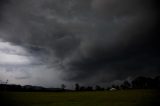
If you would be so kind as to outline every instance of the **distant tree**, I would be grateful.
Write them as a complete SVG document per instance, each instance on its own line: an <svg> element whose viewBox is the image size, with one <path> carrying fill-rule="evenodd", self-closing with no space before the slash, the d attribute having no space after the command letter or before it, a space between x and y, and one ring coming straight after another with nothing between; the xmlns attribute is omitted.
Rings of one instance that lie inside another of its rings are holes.
<svg viewBox="0 0 160 106"><path fill-rule="evenodd" d="M65 90L66 86L67 85L62 84L61 86L62 90Z"/></svg>
<svg viewBox="0 0 160 106"><path fill-rule="evenodd" d="M99 91L103 91L104 89L104 88L98 85L96 85L95 88L95 90Z"/></svg>
<svg viewBox="0 0 160 106"><path fill-rule="evenodd" d="M127 89L131 88L131 84L127 81L124 81L122 85L120 87L123 89Z"/></svg>
<svg viewBox="0 0 160 106"><path fill-rule="evenodd" d="M5 90L7 89L8 79L5 83L4 91Z"/></svg>
<svg viewBox="0 0 160 106"><path fill-rule="evenodd" d="M112 88L116 88L116 84L115 86L113 83Z"/></svg>
<svg viewBox="0 0 160 106"><path fill-rule="evenodd" d="M81 86L79 90L81 91L85 91L87 89L83 86Z"/></svg>
<svg viewBox="0 0 160 106"><path fill-rule="evenodd" d="M151 78L143 77L142 76L140 77L135 78L132 82L132 87L138 89L143 89L150 88L151 89L156 87L153 87L157 84L155 84L155 80Z"/></svg>
<svg viewBox="0 0 160 106"><path fill-rule="evenodd" d="M118 90L120 90L120 86L118 85L117 85L114 87Z"/></svg>
<svg viewBox="0 0 160 106"><path fill-rule="evenodd" d="M99 91L101 88L99 85L96 85L95 88L95 90Z"/></svg>
<svg viewBox="0 0 160 106"><path fill-rule="evenodd" d="M106 91L107 90L110 90L111 88L112 87L107 87Z"/></svg>
<svg viewBox="0 0 160 106"><path fill-rule="evenodd" d="M154 86L156 89L160 89L160 76L158 76L154 78L154 83L155 81Z"/></svg>
<svg viewBox="0 0 160 106"><path fill-rule="evenodd" d="M88 91L93 91L93 87L91 86L89 86L85 89Z"/></svg>
<svg viewBox="0 0 160 106"><path fill-rule="evenodd" d="M76 83L75 86L75 90L78 91L80 90L80 87L78 83Z"/></svg>

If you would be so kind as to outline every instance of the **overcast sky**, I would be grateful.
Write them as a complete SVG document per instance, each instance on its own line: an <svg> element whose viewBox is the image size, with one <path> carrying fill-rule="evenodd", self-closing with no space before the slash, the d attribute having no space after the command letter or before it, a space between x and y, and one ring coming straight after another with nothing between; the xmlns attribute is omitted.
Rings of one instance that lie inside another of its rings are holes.
<svg viewBox="0 0 160 106"><path fill-rule="evenodd" d="M0 3L0 80L4 81L8 79L10 83L39 85L53 87L57 87L64 83L70 85L78 82L78 83L86 85L94 85L99 84L106 85L109 83L133 78L137 76L148 76L152 77L160 74L160 70L159 33L157 18L158 14L158 9L157 0L1 0Z"/></svg>

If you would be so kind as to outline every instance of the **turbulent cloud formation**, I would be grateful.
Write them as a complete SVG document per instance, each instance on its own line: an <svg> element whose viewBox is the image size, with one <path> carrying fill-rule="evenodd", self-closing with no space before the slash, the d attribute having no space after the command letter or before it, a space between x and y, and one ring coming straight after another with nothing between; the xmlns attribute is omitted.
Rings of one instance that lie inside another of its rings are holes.
<svg viewBox="0 0 160 106"><path fill-rule="evenodd" d="M34 54L39 54L40 57L44 52L46 56L46 53L42 48L43 52L41 52L41 49L39 49L32 47L26 49L26 48L16 45L14 45L8 42L0 40L0 82L1 80L3 81L8 79L9 81L9 83L26 84L40 85L51 86L56 86L60 85L59 82L64 82L60 79L59 79L61 71L56 71L56 67L52 68L46 65L45 60L42 61L42 58L44 58L44 56L39 58ZM55 80L54 81L54 82L51 81ZM38 50L40 51L37 51Z"/></svg>
<svg viewBox="0 0 160 106"><path fill-rule="evenodd" d="M42 73L48 73L41 77L42 79L51 75L48 75L51 70L53 70L53 77L55 77L54 70L61 73L61 77L58 79L69 82L79 82L88 84L105 83L116 80L121 80L139 75L149 75L154 76L160 73L159 71L160 61L158 37L159 35L157 27L157 19L158 11L157 0L81 0L8 0L5 3L4 0L0 3L1 7L0 14L0 38L8 42L12 42L14 45L18 45L25 49L26 52L31 54L33 57L38 58L40 63L45 65L45 72L41 72ZM19 63L23 63L23 59L19 59L16 61L22 61ZM8 61L2 58L0 62ZM36 72L39 76L40 72ZM36 79L32 79L33 83ZM17 58L24 58L22 57L14 57Z"/></svg>

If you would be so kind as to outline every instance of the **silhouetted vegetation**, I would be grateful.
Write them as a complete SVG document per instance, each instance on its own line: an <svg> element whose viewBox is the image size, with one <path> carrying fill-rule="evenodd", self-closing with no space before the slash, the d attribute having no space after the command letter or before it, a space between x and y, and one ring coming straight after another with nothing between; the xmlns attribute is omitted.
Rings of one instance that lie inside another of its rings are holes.
<svg viewBox="0 0 160 106"><path fill-rule="evenodd" d="M80 87L78 83L76 83L75 86L75 90L78 91L80 90Z"/></svg>
<svg viewBox="0 0 160 106"><path fill-rule="evenodd" d="M93 87L91 86L86 87L84 86L80 86L77 82L75 85L75 91L93 91Z"/></svg>
<svg viewBox="0 0 160 106"><path fill-rule="evenodd" d="M155 77L154 79L147 77L140 76L142 77L138 77L132 81L132 88L139 89L160 89L160 76Z"/></svg>
<svg viewBox="0 0 160 106"><path fill-rule="evenodd" d="M95 88L96 91L103 91L106 90L102 87L98 85L96 85Z"/></svg>
<svg viewBox="0 0 160 106"><path fill-rule="evenodd" d="M64 92L64 89L65 91L66 85L62 84L61 87Z"/></svg>
<svg viewBox="0 0 160 106"><path fill-rule="evenodd" d="M130 89L131 88L131 84L127 81L124 81L123 84L121 84L120 88L125 89Z"/></svg>
<svg viewBox="0 0 160 106"><path fill-rule="evenodd" d="M92 90L99 91L110 90L117 89L115 90L125 89L123 90L128 89L160 89L160 76L154 77L156 78L152 78L141 76L139 77L138 77L131 81L132 82L125 81L120 85L113 85L110 87L106 88L106 89L98 85L97 84L93 90L93 87L91 86L80 86L77 82L75 85L75 90L73 91L94 91ZM66 87L66 85L64 84L61 85L61 88L47 88L39 86L26 85L24 86L12 84L8 84L8 80L5 82L0 84L0 91L27 91L25 92L30 91L45 91L50 92L57 91L55 92L62 91L72 91L74 90L69 90L65 89Z"/></svg>

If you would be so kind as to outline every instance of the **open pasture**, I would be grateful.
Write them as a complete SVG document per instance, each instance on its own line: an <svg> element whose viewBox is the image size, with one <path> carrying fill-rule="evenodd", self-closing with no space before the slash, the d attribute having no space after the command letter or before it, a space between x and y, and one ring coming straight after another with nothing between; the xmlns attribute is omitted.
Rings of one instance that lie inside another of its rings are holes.
<svg viewBox="0 0 160 106"><path fill-rule="evenodd" d="M122 90L118 91L104 91L80 92L5 92L1 93L1 104L3 104L3 106L7 105L16 106L158 106L159 102L158 91L150 90Z"/></svg>

